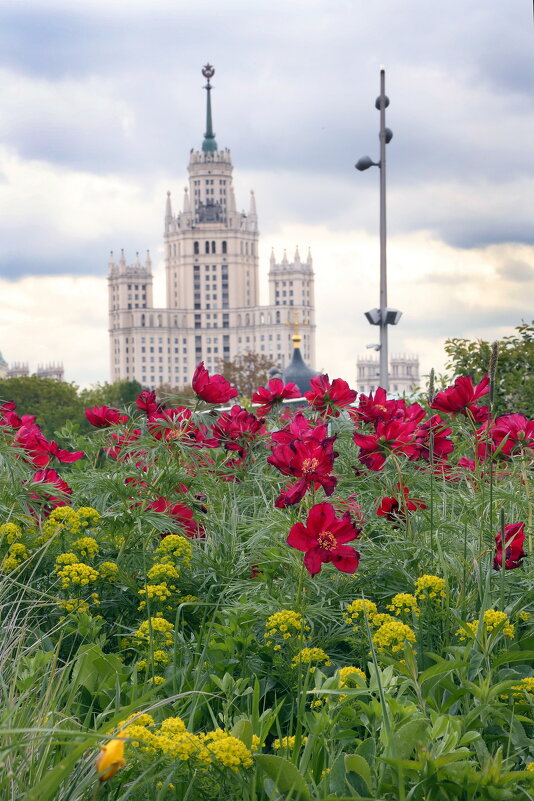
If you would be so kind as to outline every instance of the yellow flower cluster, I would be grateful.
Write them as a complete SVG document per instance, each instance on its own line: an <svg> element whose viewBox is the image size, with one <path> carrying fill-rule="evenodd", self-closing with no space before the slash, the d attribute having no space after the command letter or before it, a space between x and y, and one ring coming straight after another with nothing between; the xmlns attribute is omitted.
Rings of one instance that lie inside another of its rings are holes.
<svg viewBox="0 0 534 801"><path fill-rule="evenodd" d="M391 622L397 619L391 615L387 613L377 613L370 622L373 628L377 629L381 626L386 623Z"/></svg>
<svg viewBox="0 0 534 801"><path fill-rule="evenodd" d="M264 636L267 646L273 646L271 638L279 636L283 640L289 640L292 636L297 635L298 639L302 640L304 633L309 632L310 628L301 614L292 610L285 610L275 613L268 618L265 625L266 630ZM280 650L281 646L279 643L274 646L274 650Z"/></svg>
<svg viewBox="0 0 534 801"><path fill-rule="evenodd" d="M62 600L57 601L57 605L62 609L69 613L85 613L89 612L90 607L88 601L78 598L74 599Z"/></svg>
<svg viewBox="0 0 534 801"><path fill-rule="evenodd" d="M156 616L142 622L139 628L134 634L136 638L142 641L158 640L162 641L164 645L172 645L174 629L171 623L161 616Z"/></svg>
<svg viewBox="0 0 534 801"><path fill-rule="evenodd" d="M392 612L397 615L414 613L417 617L419 614L419 609L416 597L414 595L407 593L398 593L392 598L391 603L386 607Z"/></svg>
<svg viewBox="0 0 534 801"><path fill-rule="evenodd" d="M10 546L6 555L1 563L0 568L5 574L10 573L17 569L29 556L29 552L25 545L14 541Z"/></svg>
<svg viewBox="0 0 534 801"><path fill-rule="evenodd" d="M375 603L367 599L357 599L347 605L344 615L345 622L350 625L351 624L354 631L359 631L360 625L364 623L364 609L370 626L377 612L377 607Z"/></svg>
<svg viewBox="0 0 534 801"><path fill-rule="evenodd" d="M100 514L97 510L92 507L80 507L77 511L78 518L82 527L89 527L96 528L100 521Z"/></svg>
<svg viewBox="0 0 534 801"><path fill-rule="evenodd" d="M323 664L329 667L332 663L329 657L323 649L315 647L306 647L302 649L293 657L291 665L292 667L296 667L299 665L314 665ZM312 666L310 670L314 669Z"/></svg>
<svg viewBox="0 0 534 801"><path fill-rule="evenodd" d="M251 752L242 741L220 729L215 730L207 733L201 740L217 763L229 768L236 773L240 767L247 768L253 766L253 760Z"/></svg>
<svg viewBox="0 0 534 801"><path fill-rule="evenodd" d="M393 620L382 624L376 631L373 636L373 642L376 648L379 653L390 653L394 654L403 651L405 641L414 643L416 638L413 630L407 625L397 620Z"/></svg>
<svg viewBox="0 0 534 801"><path fill-rule="evenodd" d="M287 736L279 739L275 739L273 743L273 750L286 750L291 751L295 748L296 736ZM301 740L301 746L305 746L307 742L308 738L304 736Z"/></svg>
<svg viewBox="0 0 534 801"><path fill-rule="evenodd" d="M59 554L56 558L55 572L57 573L63 565L68 565L78 563L79 559L77 555L71 552L64 552L66 553Z"/></svg>
<svg viewBox="0 0 534 801"><path fill-rule="evenodd" d="M97 541L93 537L85 536L75 541L72 546L75 550L79 552L82 557L87 558L93 558L99 551L99 547Z"/></svg>
<svg viewBox="0 0 534 801"><path fill-rule="evenodd" d="M179 571L172 563L159 563L155 563L149 570L146 577L151 581L159 582L178 579L180 575Z"/></svg>
<svg viewBox="0 0 534 801"><path fill-rule="evenodd" d="M96 581L99 575L98 571L85 563L75 562L76 563L67 564L56 572L61 580L61 585L62 589L66 589L72 586L85 586Z"/></svg>
<svg viewBox="0 0 534 801"><path fill-rule="evenodd" d="M22 530L20 526L11 522L0 525L0 538L5 538L7 543L11 544L15 542L15 540L20 539L22 535Z"/></svg>
<svg viewBox="0 0 534 801"><path fill-rule="evenodd" d="M512 688L515 692L513 693L513 697L524 700L526 694L534 698L534 677L526 677L522 679L518 684L513 686Z"/></svg>
<svg viewBox="0 0 534 801"><path fill-rule="evenodd" d="M161 649L158 649L153 652L152 656L152 660L154 664L167 665L170 661L170 657L166 652ZM137 662L137 668L140 670L146 669L148 665L148 659L142 659Z"/></svg>
<svg viewBox="0 0 534 801"><path fill-rule="evenodd" d="M101 578L109 581L113 581L118 578L119 570L118 566L116 563L109 561L105 561L99 565L99 571Z"/></svg>
<svg viewBox="0 0 534 801"><path fill-rule="evenodd" d="M145 588L138 591L138 595L151 601L163 603L167 601L171 596L171 591L164 582L161 584L148 584ZM145 608L147 604L147 600L143 600L139 605L139 609Z"/></svg>
<svg viewBox="0 0 534 801"><path fill-rule="evenodd" d="M132 721L133 716L119 725L122 729L119 737L126 738L136 747L149 753L159 753L168 758L184 761L194 759L206 765L216 763L237 772L240 767L247 768L253 766L252 752L239 740L221 729L197 735L187 730L184 721L178 717L171 717L162 721L159 729L149 730L155 726L152 717L148 715L141 715ZM257 746L260 738L256 738Z"/></svg>
<svg viewBox="0 0 534 801"><path fill-rule="evenodd" d="M417 579L415 583L415 594L418 599L431 599L439 601L441 598L445 598L445 580L439 577L433 575L425 574Z"/></svg>
<svg viewBox="0 0 534 801"><path fill-rule="evenodd" d="M510 623L508 616L504 612L497 610L485 610L483 620L483 630L490 634L498 630L508 637L513 638L515 634L515 626ZM456 633L462 642L469 638L473 638L476 636L480 623L479 619L465 623L465 628L459 628Z"/></svg>
<svg viewBox="0 0 534 801"><path fill-rule="evenodd" d="M82 523L79 515L72 507L66 506L61 506L53 510L43 525L42 532L46 539L64 531L71 534L75 534L79 533L82 527Z"/></svg>
<svg viewBox="0 0 534 801"><path fill-rule="evenodd" d="M351 685L346 682L352 676L356 675L361 677L365 682L366 678L365 672L359 668L354 666L345 666L347 667L340 668L337 673L339 680L339 688L342 689Z"/></svg>
<svg viewBox="0 0 534 801"><path fill-rule="evenodd" d="M534 772L534 762L529 762L526 766L526 770L529 771Z"/></svg>
<svg viewBox="0 0 534 801"><path fill-rule="evenodd" d="M180 535L167 535L162 539L156 550L161 562L181 561L185 565L190 565L192 557L192 549L191 542L186 538Z"/></svg>

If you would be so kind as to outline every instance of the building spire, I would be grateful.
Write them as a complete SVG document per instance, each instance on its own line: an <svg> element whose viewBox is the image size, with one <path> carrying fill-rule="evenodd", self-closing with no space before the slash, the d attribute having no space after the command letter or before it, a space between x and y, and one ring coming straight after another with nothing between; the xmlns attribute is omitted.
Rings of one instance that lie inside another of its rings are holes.
<svg viewBox="0 0 534 801"><path fill-rule="evenodd" d="M215 152L218 149L213 130L212 123L211 96L211 87L210 80L215 73L214 67L208 63L202 69L202 74L208 80L205 88L207 92L206 129L202 146L202 151L207 154Z"/></svg>

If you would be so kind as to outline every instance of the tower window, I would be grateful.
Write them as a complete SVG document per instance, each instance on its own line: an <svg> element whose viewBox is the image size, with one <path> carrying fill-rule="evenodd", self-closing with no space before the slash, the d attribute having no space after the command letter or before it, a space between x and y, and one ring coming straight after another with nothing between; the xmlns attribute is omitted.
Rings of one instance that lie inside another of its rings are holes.
<svg viewBox="0 0 534 801"><path fill-rule="evenodd" d="M197 255L199 254L199 243L200 242L196 241L194 243L194 254Z"/></svg>
<svg viewBox="0 0 534 801"><path fill-rule="evenodd" d="M208 254L209 254L210 250L210 245L209 241L205 241L205 253Z"/></svg>
<svg viewBox="0 0 534 801"><path fill-rule="evenodd" d="M213 241L211 243L211 252L214 253L216 252L216 243L217 242Z"/></svg>
<svg viewBox="0 0 534 801"><path fill-rule="evenodd" d="M222 241L222 253L225 254L227 253L227 243L226 241Z"/></svg>

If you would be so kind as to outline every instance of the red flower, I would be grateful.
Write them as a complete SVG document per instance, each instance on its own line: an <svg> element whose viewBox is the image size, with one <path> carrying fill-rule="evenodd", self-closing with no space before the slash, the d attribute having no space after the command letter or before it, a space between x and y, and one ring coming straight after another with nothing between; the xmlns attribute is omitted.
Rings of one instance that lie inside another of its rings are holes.
<svg viewBox="0 0 534 801"><path fill-rule="evenodd" d="M402 400L387 399L386 391L380 386L374 393L370 392L369 396L360 393L358 408L349 409L349 414L355 423L364 422L372 422L375 426L379 422L388 422L397 417L403 418L405 410L405 402Z"/></svg>
<svg viewBox="0 0 534 801"><path fill-rule="evenodd" d="M195 370L192 381L192 387L199 398L209 403L225 403L238 395L238 391L221 375L217 374L210 377L209 373L204 366L203 360Z"/></svg>
<svg viewBox="0 0 534 801"><path fill-rule="evenodd" d="M136 400L136 405L138 409L145 412L148 417L164 409L164 406L157 401L156 392L144 389L138 396Z"/></svg>
<svg viewBox="0 0 534 801"><path fill-rule="evenodd" d="M278 444L290 444L297 439L304 440L312 439L318 441L323 441L327 436L329 426L325 423L315 426L299 411L293 418L288 426L275 432L271 435L271 439Z"/></svg>
<svg viewBox="0 0 534 801"><path fill-rule="evenodd" d="M489 384L489 376L485 375L481 381L474 388L471 376L461 376L456 379L453 386L437 394L431 404L431 408L444 412L455 414L462 413L467 414L468 408L474 406L476 400L490 391ZM473 414L473 408L470 413Z"/></svg>
<svg viewBox="0 0 534 801"><path fill-rule="evenodd" d="M506 570L518 568L522 565L522 561L525 556L523 548L525 538L524 527L524 522L505 526L504 536L505 544L504 556L505 560L504 565ZM496 547L496 551L493 563L493 567L497 570L502 569L503 559L502 533L499 531L495 539Z"/></svg>
<svg viewBox="0 0 534 801"><path fill-rule="evenodd" d="M324 502L315 505L310 509L305 525L300 522L292 526L286 541L292 547L305 552L304 563L307 569L312 576L320 572L323 563L332 562L337 569L352 574L357 570L359 561L359 553L352 547L344 544L357 538L360 532L352 523L348 514L336 519L335 509L332 504Z"/></svg>
<svg viewBox="0 0 534 801"><path fill-rule="evenodd" d="M412 438L416 423L396 420L386 423L380 421L377 425L375 434L366 435L355 432L352 439L360 449L358 459L371 470L380 471L384 465L388 455L393 452L401 452L410 457L417 453L417 448Z"/></svg>
<svg viewBox="0 0 534 801"><path fill-rule="evenodd" d="M221 414L217 422L212 425L213 438L228 451L237 451L241 458L245 456L252 443L267 432L262 420L238 405L234 405L229 413L225 412Z"/></svg>
<svg viewBox="0 0 534 801"><path fill-rule="evenodd" d="M334 498L334 504L337 509L349 514L354 523L360 528L364 526L366 521L364 508L357 500L356 495L352 494L345 499L339 498Z"/></svg>
<svg viewBox="0 0 534 801"><path fill-rule="evenodd" d="M103 428L127 422L129 418L126 414L121 414L119 410L115 408L111 408L104 405L99 407L95 407L90 409L85 409L85 414L88 421L93 427Z"/></svg>
<svg viewBox="0 0 534 801"><path fill-rule="evenodd" d="M446 459L449 453L454 450L454 444L448 437L452 432L441 419L439 415L435 415L419 424L414 433L414 440L417 450L410 458L414 460L421 458L430 461L430 445L431 433L433 433L433 446L434 458L437 460Z"/></svg>
<svg viewBox="0 0 534 801"><path fill-rule="evenodd" d="M268 388L263 387L259 387L252 397L252 403L263 404L255 410L258 416L263 417L271 411L273 405L282 402L284 399L301 397L301 393L297 385L292 382L285 384L280 378L274 378L269 381Z"/></svg>
<svg viewBox="0 0 534 801"><path fill-rule="evenodd" d="M418 499L408 497L409 491L407 487L397 484L399 495L398 497L383 497L377 511L377 516L382 516L393 522L404 521L406 516L405 511L413 511L426 508L426 504L422 501Z"/></svg>
<svg viewBox="0 0 534 801"><path fill-rule="evenodd" d="M275 467L284 475L296 477L300 479L295 485L288 486L279 496L274 503L277 508L283 508L301 501L310 485L316 488L322 486L327 496L331 495L337 483L337 478L330 475L337 452L333 451L332 444L336 437L332 437L319 441L312 438L305 440L295 440L289 445L273 445L271 456L266 460Z"/></svg>
<svg viewBox="0 0 534 801"><path fill-rule="evenodd" d="M61 463L72 463L84 457L84 452L80 451L71 452L60 448L55 441L47 441L38 426L33 423L20 428L15 436L13 444L19 447L25 451L27 459L33 464L38 467L46 467L53 456Z"/></svg>
<svg viewBox="0 0 534 801"><path fill-rule="evenodd" d="M182 533L191 538L205 538L203 526L193 519L193 511L188 507L183 504L175 503L161 496L154 501L148 504L147 508L159 513L168 514L178 526L182 529ZM162 534L163 538L168 534Z"/></svg>
<svg viewBox="0 0 534 801"><path fill-rule="evenodd" d="M520 414L509 414L498 418L488 431L495 450L501 446L500 453L506 456L510 456L526 449L534 449L534 420L529 421L526 417Z"/></svg>
<svg viewBox="0 0 534 801"><path fill-rule="evenodd" d="M330 415L338 417L340 413L340 409L348 406L356 400L357 392L350 389L348 383L340 378L336 378L331 384L328 375L322 375L311 378L310 382L311 390L303 394L310 406L324 415Z"/></svg>
<svg viewBox="0 0 534 801"><path fill-rule="evenodd" d="M55 470L48 468L35 472L31 480L31 484L44 484L51 485L57 491L65 495L72 495L72 490L69 486L58 474ZM58 497L50 493L42 493L40 496L32 494L30 498L38 500L41 498L45 499L46 504L42 511L46 516L55 508L66 505L66 501L63 497Z"/></svg>

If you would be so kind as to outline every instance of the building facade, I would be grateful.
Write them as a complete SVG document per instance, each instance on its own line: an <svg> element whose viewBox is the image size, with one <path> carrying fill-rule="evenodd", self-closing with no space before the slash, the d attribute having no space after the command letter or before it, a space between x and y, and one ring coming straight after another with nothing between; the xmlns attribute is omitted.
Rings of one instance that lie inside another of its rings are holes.
<svg viewBox="0 0 534 801"><path fill-rule="evenodd" d="M230 151L218 147L212 127L211 96L213 69L207 64L202 73L207 80L206 134L200 151L191 150L188 169L188 185L185 189L181 208L175 215L169 192L165 204L164 231L166 290L166 308L154 308L152 266L149 253L142 262L138 254L133 264L127 264L123 250L117 261L112 252L109 263L109 313L111 380L129 379L151 388L166 385L179 389L189 385L195 366L202 360L209 371L216 370L221 359L231 360L240 354L251 351L266 357L283 369L292 360L292 329L298 321L302 334L302 354L309 364L315 361L314 275L311 254L302 260L297 249L290 263L285 252L280 262L271 254L268 276L269 304L259 305L259 231L254 192L250 197L248 213L237 211L232 178L233 168Z"/></svg>
<svg viewBox="0 0 534 801"><path fill-rule="evenodd" d="M411 394L414 390L420 386L419 357L412 355L393 355L390 360L388 375L389 381L389 392L395 395ZM357 384L356 388L359 392L367 395L377 389L379 385L379 360L370 356L360 356L357 361Z"/></svg>

